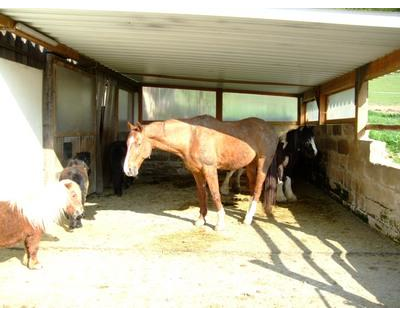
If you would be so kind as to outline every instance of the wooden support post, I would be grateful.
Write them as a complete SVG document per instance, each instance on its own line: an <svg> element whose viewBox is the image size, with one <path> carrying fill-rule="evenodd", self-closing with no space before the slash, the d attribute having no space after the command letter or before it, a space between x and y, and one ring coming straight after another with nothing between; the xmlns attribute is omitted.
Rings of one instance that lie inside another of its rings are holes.
<svg viewBox="0 0 400 316"><path fill-rule="evenodd" d="M223 119L223 108L222 110L223 102L223 93L221 88L218 88L216 91L216 119L220 120L221 122Z"/></svg>
<svg viewBox="0 0 400 316"><path fill-rule="evenodd" d="M315 92L315 99L317 103L317 105L319 109L319 125L323 125L326 124L327 110L327 95L323 93L322 94L320 89L316 89Z"/></svg>
<svg viewBox="0 0 400 316"><path fill-rule="evenodd" d="M55 56L51 54L47 54L43 75L43 105L42 110L43 132L43 144L44 166L44 183L46 184L56 179L57 169L60 165L54 149L55 123L55 68L54 66Z"/></svg>
<svg viewBox="0 0 400 316"><path fill-rule="evenodd" d="M138 91L138 116L137 121L139 122L143 122L143 86L141 86Z"/></svg>
<svg viewBox="0 0 400 316"><path fill-rule="evenodd" d="M365 134L365 128L368 122L368 84L367 75L368 65L361 67L356 70L355 87L355 115L356 119L355 134L355 141L361 137Z"/></svg>
<svg viewBox="0 0 400 316"><path fill-rule="evenodd" d="M306 121L306 104L303 100L303 97L298 97L298 125L300 126L305 125Z"/></svg>

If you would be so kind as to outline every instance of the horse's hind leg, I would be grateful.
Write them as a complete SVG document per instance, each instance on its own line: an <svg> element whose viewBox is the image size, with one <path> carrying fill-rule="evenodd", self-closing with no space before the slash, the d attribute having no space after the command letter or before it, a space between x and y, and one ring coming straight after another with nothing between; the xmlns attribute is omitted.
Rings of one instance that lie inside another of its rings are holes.
<svg viewBox="0 0 400 316"><path fill-rule="evenodd" d="M221 197L219 189L218 176L217 169L212 167L206 167L205 169L204 167L204 172L207 183L215 205L217 209L218 219L217 223L215 227L215 230L223 230L225 225L224 220L225 212L221 201Z"/></svg>
<svg viewBox="0 0 400 316"><path fill-rule="evenodd" d="M236 170L231 170L226 173L226 176L220 189L221 193L221 194L225 195L229 195L229 183L232 176Z"/></svg>
<svg viewBox="0 0 400 316"><path fill-rule="evenodd" d="M26 238L24 242L25 246L25 250L26 252L24 256L23 263L26 264L29 269L41 269L42 267L39 262L37 258L37 253L39 248L39 244L41 237L41 232L37 231L36 232Z"/></svg>
<svg viewBox="0 0 400 316"><path fill-rule="evenodd" d="M257 169L257 160L254 160L251 164L246 167L246 174L248 179L248 183L250 194L251 195L255 194L254 193L254 189L256 181Z"/></svg>
<svg viewBox="0 0 400 316"><path fill-rule="evenodd" d="M197 195L199 200L200 214L198 219L196 220L195 225L197 226L201 226L205 224L205 218L207 214L207 199L206 182L204 176L200 173L193 173L193 175L195 179L197 191Z"/></svg>
<svg viewBox="0 0 400 316"><path fill-rule="evenodd" d="M241 192L241 188L240 179L244 171L244 169L242 168L237 170L236 179L232 188L232 191L235 193L239 193Z"/></svg>

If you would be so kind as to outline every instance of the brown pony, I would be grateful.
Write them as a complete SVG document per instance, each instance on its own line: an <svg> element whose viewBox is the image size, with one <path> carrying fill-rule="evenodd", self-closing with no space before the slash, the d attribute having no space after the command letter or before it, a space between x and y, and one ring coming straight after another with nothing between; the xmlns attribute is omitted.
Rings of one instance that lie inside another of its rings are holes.
<svg viewBox="0 0 400 316"><path fill-rule="evenodd" d="M71 221L82 215L83 209L81 198L81 191L78 184L70 180L62 180L62 181L46 188L42 193L31 198L4 201L0 201L0 247L9 247L23 240L25 247L25 253L23 262L29 269L40 269L41 267L37 259L37 253L39 248L39 244L42 234L51 223L58 222L65 212L69 217Z"/></svg>
<svg viewBox="0 0 400 316"><path fill-rule="evenodd" d="M172 119L153 123L143 126L139 124L133 125L128 122L130 132L127 138L127 153L124 163L124 173L129 176L136 176L143 161L150 156L153 148L160 149L178 155L183 161L187 169L192 172L195 179L200 207L200 215L195 224L199 226L204 225L207 212L207 195L206 186L207 184L218 212L218 221L215 229L220 230L224 228L224 210L220 196L217 169L232 170L248 166L247 170L250 186L254 194L244 222L250 224L260 197L267 171L273 159L278 142L278 135L272 125L258 118L249 118L234 122L221 122L210 116L204 115L188 119Z"/></svg>

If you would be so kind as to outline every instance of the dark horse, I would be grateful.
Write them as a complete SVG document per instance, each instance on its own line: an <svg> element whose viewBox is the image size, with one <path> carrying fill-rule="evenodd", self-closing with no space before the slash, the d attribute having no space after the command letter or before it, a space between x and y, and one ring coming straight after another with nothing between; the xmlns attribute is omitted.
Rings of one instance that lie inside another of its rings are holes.
<svg viewBox="0 0 400 316"><path fill-rule="evenodd" d="M68 179L73 181L79 185L81 190L81 198L83 205L85 204L88 190L89 186L89 177L90 169L86 163L82 160L74 158L69 160L66 168L64 168L59 177L60 182L62 180ZM78 217L74 222L71 222L70 228L77 228L82 227L81 218L82 217Z"/></svg>
<svg viewBox="0 0 400 316"><path fill-rule="evenodd" d="M70 223L83 214L83 207L81 197L81 192L79 186L74 182L70 180L63 180L53 185L49 186L39 194L35 194L33 197L14 199L7 201L0 201L0 247L9 247L23 240L25 247L25 253L23 261L30 269L38 269L42 267L37 260L37 253L39 248L39 244L42 235L50 223L54 222L58 222L64 213L68 215Z"/></svg>
<svg viewBox="0 0 400 316"><path fill-rule="evenodd" d="M142 162L149 157L154 147L178 155L183 161L187 169L192 172L195 180L200 207L200 215L195 225L204 225L207 212L207 193L206 186L207 184L218 212L218 221L215 229L219 230L224 228L224 217L225 213L220 196L217 169L231 170L242 168L247 166L248 176L254 190L253 197L247 214L254 213L263 189L263 184L275 153L279 137L277 132L271 124L258 118L249 118L234 122L221 122L210 116L205 115L187 119L172 119L153 123L143 126L139 124L135 125L128 123L130 130L127 140L127 153L124 164L124 172L129 176L137 176Z"/></svg>
<svg viewBox="0 0 400 316"><path fill-rule="evenodd" d="M269 169L269 174L275 179L275 183L266 182L266 191L270 191L270 195L265 198L269 199L266 204L266 207L270 208L275 202L275 197L278 202L296 201L297 199L292 190L292 181L294 172L299 160L301 157L310 158L314 158L317 154L317 148L315 144L313 129L312 127L303 126L296 129L288 131L281 139L276 151L275 156L277 168L275 170L280 171L280 175L275 174ZM221 191L224 195L229 193L229 181L236 170L233 170L228 172L221 188ZM240 183L240 176L243 171L238 169L238 175L236 181ZM236 184L236 188L240 188L240 184ZM268 177L269 181L272 177ZM252 189L250 185L250 190Z"/></svg>
<svg viewBox="0 0 400 316"><path fill-rule="evenodd" d="M125 158L127 151L127 146L125 141L116 141L111 143L108 149L109 160L109 164L111 172L111 176L112 180L114 193L118 196L122 196L123 188L128 186L129 181L123 171L123 166Z"/></svg>

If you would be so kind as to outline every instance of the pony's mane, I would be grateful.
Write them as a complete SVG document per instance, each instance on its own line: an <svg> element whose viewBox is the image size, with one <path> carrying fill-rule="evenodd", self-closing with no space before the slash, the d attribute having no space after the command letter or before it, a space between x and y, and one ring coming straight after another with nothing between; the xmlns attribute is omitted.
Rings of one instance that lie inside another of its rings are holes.
<svg viewBox="0 0 400 316"><path fill-rule="evenodd" d="M48 226L54 222L58 223L64 215L64 209L66 208L68 201L68 190L62 182L52 184L41 190L38 194L26 196L25 197L9 201L15 211L19 211L29 222L33 226L41 229L45 231Z"/></svg>

